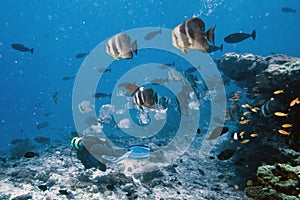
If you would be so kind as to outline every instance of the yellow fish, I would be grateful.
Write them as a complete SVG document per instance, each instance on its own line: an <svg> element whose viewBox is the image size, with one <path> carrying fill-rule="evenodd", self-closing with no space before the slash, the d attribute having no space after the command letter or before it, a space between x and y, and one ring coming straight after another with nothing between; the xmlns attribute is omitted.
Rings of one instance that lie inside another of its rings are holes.
<svg viewBox="0 0 300 200"><path fill-rule="evenodd" d="M295 104L299 104L300 102L300 101L298 97L297 98L290 102L290 107L294 106Z"/></svg>
<svg viewBox="0 0 300 200"><path fill-rule="evenodd" d="M255 133L254 133L249 136L253 137L257 137L259 135Z"/></svg>
<svg viewBox="0 0 300 200"><path fill-rule="evenodd" d="M245 134L244 130L243 132L240 132L239 135L241 137Z"/></svg>
<svg viewBox="0 0 300 200"><path fill-rule="evenodd" d="M282 128L289 128L293 126L292 124L284 124L283 123Z"/></svg>
<svg viewBox="0 0 300 200"><path fill-rule="evenodd" d="M246 112L244 112L243 115L246 115L252 113L248 111Z"/></svg>
<svg viewBox="0 0 300 200"><path fill-rule="evenodd" d="M251 120L244 120L242 121L238 122L241 124L246 124Z"/></svg>
<svg viewBox="0 0 300 200"><path fill-rule="evenodd" d="M275 112L274 115L283 117L283 116L287 117L289 115L287 113L279 112Z"/></svg>
<svg viewBox="0 0 300 200"><path fill-rule="evenodd" d="M241 144L244 144L249 142L251 140L247 139L243 139L245 140L241 141Z"/></svg>
<svg viewBox="0 0 300 200"><path fill-rule="evenodd" d="M277 94L284 93L284 91L282 90L277 90L273 92L273 94Z"/></svg>
<svg viewBox="0 0 300 200"><path fill-rule="evenodd" d="M284 130L278 130L279 133L283 135L290 135L290 132L288 132Z"/></svg>
<svg viewBox="0 0 300 200"><path fill-rule="evenodd" d="M251 109L252 107L248 104L243 104L242 106L243 108L247 108Z"/></svg>

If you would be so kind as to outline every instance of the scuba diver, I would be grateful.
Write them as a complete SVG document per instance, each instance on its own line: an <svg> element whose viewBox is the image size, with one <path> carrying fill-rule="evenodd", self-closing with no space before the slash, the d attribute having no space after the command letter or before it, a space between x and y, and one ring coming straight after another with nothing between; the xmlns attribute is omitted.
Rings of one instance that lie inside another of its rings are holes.
<svg viewBox="0 0 300 200"><path fill-rule="evenodd" d="M105 138L100 138L95 135L88 134L81 137L76 137L72 139L71 144L74 149L76 149L77 157L81 162L84 166L86 170L87 169L94 167L104 172L107 168L107 164L112 163L116 163L122 160L127 158L136 159L141 159L149 157L150 148L148 146L140 145L135 145L124 148L115 149Z"/></svg>

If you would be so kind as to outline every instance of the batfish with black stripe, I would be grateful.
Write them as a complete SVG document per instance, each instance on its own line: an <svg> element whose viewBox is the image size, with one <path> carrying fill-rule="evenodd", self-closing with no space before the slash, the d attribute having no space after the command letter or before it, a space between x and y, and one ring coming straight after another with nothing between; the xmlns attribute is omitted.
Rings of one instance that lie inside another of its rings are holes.
<svg viewBox="0 0 300 200"><path fill-rule="evenodd" d="M137 55L137 50L138 48L136 39L131 45L131 41L130 36L124 33L119 33L107 41L106 46L106 52L110 55L116 60L117 60L121 59L119 58L132 59L133 55L132 51L133 52Z"/></svg>
<svg viewBox="0 0 300 200"><path fill-rule="evenodd" d="M184 54L187 54L187 49L199 50L203 52L207 52L209 49L208 40L213 46L214 44L214 31L216 26L214 25L207 31L205 33L205 23L200 18L194 17L185 21L173 29L172 34L172 44L177 48L182 50Z"/></svg>

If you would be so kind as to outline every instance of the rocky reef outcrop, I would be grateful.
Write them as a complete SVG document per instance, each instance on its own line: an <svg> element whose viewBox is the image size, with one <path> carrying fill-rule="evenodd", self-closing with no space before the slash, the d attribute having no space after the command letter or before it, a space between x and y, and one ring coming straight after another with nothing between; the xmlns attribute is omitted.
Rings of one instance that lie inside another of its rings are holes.
<svg viewBox="0 0 300 200"><path fill-rule="evenodd" d="M242 92L233 94L231 99L232 103L240 112L234 112L240 113L236 131L243 134L243 138L251 141L238 151L236 171L238 176L244 176L243 171L247 171L249 179L255 170L256 172L256 179L253 184L247 184L245 191L246 195L256 200L275 199L299 199L299 174L300 170L299 166L300 136L300 58L277 54L264 57L251 54L245 54L227 53L220 58L217 62L219 70L235 84L241 88Z"/></svg>
<svg viewBox="0 0 300 200"><path fill-rule="evenodd" d="M258 56L251 54L246 54L226 53L217 62L219 70L221 71L237 85L245 90L245 95L248 99L247 106L241 110L245 112L249 111L250 115L243 117L249 119L254 123L247 124L253 126L254 124L257 130L265 130L269 133L261 133L264 135L274 134L269 139L273 140L276 135L280 134L290 136L285 138L287 143L291 145L295 150L300 150L300 72L300 58L279 54L271 55L266 57Z"/></svg>
<svg viewBox="0 0 300 200"><path fill-rule="evenodd" d="M300 166L293 166L286 164L277 164L275 165L268 165L260 166L257 171L258 178L261 182L261 186L251 187L246 188L245 193L250 197L254 199L300 199Z"/></svg>

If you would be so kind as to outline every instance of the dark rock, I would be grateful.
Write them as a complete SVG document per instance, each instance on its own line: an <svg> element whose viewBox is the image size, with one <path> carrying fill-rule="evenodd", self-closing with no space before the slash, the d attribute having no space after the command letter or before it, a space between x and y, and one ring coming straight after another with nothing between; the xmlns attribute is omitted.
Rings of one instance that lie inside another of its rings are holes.
<svg viewBox="0 0 300 200"><path fill-rule="evenodd" d="M57 184L57 180L53 178L52 178L48 179L48 180L46 184L49 188Z"/></svg>
<svg viewBox="0 0 300 200"><path fill-rule="evenodd" d="M114 191L114 185L110 184L106 186L107 189L112 191L113 189Z"/></svg>
<svg viewBox="0 0 300 200"><path fill-rule="evenodd" d="M0 199L3 200L9 200L11 196L11 194L0 194Z"/></svg>
<svg viewBox="0 0 300 200"><path fill-rule="evenodd" d="M202 169L198 168L199 173L203 176L205 175L204 171Z"/></svg>
<svg viewBox="0 0 300 200"><path fill-rule="evenodd" d="M47 189L47 185L45 185L41 184L43 185L38 185L38 188L43 191L46 191Z"/></svg>
<svg viewBox="0 0 300 200"><path fill-rule="evenodd" d="M15 182L22 182L31 183L31 182L34 178L34 176L35 172L28 170L23 170L25 171L21 170L19 171L17 170L14 171L9 174L11 176L11 180L13 180Z"/></svg>
<svg viewBox="0 0 300 200"><path fill-rule="evenodd" d="M252 79L258 74L264 70L268 67L268 62L264 58L260 56L256 56L252 54L246 54L242 55L234 53L227 53L223 55L221 59L217 61L218 67L226 76L233 80L238 81L244 81L248 79Z"/></svg>
<svg viewBox="0 0 300 200"><path fill-rule="evenodd" d="M59 192L60 194L65 195L70 195L71 193L66 190L68 189L60 189Z"/></svg>
<svg viewBox="0 0 300 200"><path fill-rule="evenodd" d="M47 182L50 177L50 171L48 170L44 170L46 171L38 171L34 177L35 180L38 180L42 182Z"/></svg>
<svg viewBox="0 0 300 200"><path fill-rule="evenodd" d="M107 190L115 190L113 189L117 187L121 187L124 185L128 184L133 183L133 179L130 177L129 177L122 173L116 173L112 174L109 174L94 178L96 179L91 181L95 182L98 186L98 190L101 192L103 192Z"/></svg>
<svg viewBox="0 0 300 200"><path fill-rule="evenodd" d="M84 182L90 182L91 181L87 175L83 174L79 174L77 177L78 180Z"/></svg>
<svg viewBox="0 0 300 200"><path fill-rule="evenodd" d="M142 181L141 179L142 183L144 183L149 184L153 179L157 178L161 178L165 175L159 170L154 170L156 171L144 172L142 175Z"/></svg>
<svg viewBox="0 0 300 200"><path fill-rule="evenodd" d="M130 183L128 184L127 184L121 189L125 192L130 193L134 193L135 192L135 188L134 184Z"/></svg>
<svg viewBox="0 0 300 200"><path fill-rule="evenodd" d="M225 175L221 175L223 174L219 175L218 174L218 179L221 180L225 178Z"/></svg>
<svg viewBox="0 0 300 200"><path fill-rule="evenodd" d="M32 194L30 193L26 194L25 194L17 196L11 199L12 200L25 200L32 199Z"/></svg>
<svg viewBox="0 0 300 200"><path fill-rule="evenodd" d="M169 166L165 168L167 172L175 174L176 172L177 174L177 172L174 166L172 165Z"/></svg>
<svg viewBox="0 0 300 200"><path fill-rule="evenodd" d="M235 151L230 149L227 149L223 151L217 156L219 158L217 159L224 161L222 160L227 160L231 158L233 155Z"/></svg>

